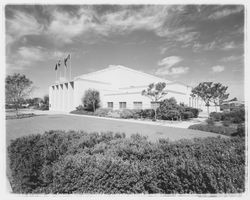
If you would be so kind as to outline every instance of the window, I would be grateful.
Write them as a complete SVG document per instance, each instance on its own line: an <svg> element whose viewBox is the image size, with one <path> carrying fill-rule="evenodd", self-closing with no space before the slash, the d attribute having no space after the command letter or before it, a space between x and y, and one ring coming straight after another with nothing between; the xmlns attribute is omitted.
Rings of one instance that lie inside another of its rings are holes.
<svg viewBox="0 0 250 200"><path fill-rule="evenodd" d="M126 102L119 102L119 108L122 109L126 109Z"/></svg>
<svg viewBox="0 0 250 200"><path fill-rule="evenodd" d="M160 103L158 102L151 102L151 108L154 109L158 108L160 105Z"/></svg>
<svg viewBox="0 0 250 200"><path fill-rule="evenodd" d="M142 102L134 102L134 109L142 109Z"/></svg>
<svg viewBox="0 0 250 200"><path fill-rule="evenodd" d="M113 102L107 102L107 106L108 108L112 108L113 110Z"/></svg>

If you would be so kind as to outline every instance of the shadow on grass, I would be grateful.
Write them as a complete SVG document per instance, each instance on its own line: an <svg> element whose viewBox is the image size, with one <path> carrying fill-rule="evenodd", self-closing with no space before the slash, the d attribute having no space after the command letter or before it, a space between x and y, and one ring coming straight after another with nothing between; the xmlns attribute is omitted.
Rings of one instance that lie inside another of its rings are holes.
<svg viewBox="0 0 250 200"><path fill-rule="evenodd" d="M6 115L6 120L21 119L25 118L29 118L34 117L48 115L46 114L38 114L31 113L27 114L20 114L16 116L17 115L7 116Z"/></svg>

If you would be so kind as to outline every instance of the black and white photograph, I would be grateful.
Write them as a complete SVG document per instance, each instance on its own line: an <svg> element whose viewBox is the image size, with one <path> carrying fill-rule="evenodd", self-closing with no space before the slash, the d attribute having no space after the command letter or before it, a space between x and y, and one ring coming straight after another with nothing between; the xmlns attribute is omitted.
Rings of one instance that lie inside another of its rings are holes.
<svg viewBox="0 0 250 200"><path fill-rule="evenodd" d="M199 2L177 4L160 1L132 2L124 3L104 1L96 2L83 1L59 2L30 1L15 3L6 1L2 6L2 20L3 54L4 60L1 71L1 80L3 87L1 108L3 129L2 136L4 151L3 157L5 168L3 172L4 187L8 196L31 196L65 195L69 197L87 195L110 195L106 198L122 195L126 197L188 197L227 197L244 198L248 193L248 124L247 71L245 64L247 55L246 44L248 6L241 1L214 3Z"/></svg>

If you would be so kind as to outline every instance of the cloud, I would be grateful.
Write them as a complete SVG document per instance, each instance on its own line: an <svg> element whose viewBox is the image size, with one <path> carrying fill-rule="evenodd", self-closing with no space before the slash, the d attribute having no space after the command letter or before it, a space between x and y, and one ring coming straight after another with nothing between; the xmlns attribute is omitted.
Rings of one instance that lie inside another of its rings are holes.
<svg viewBox="0 0 250 200"><path fill-rule="evenodd" d="M114 12L107 13L100 17L100 20L107 31L112 32L124 33L131 32L131 31L143 29L144 30L154 31L157 35L161 35L162 33L161 31L163 28L166 18L168 15L171 8L170 6L159 6L155 5L153 6L144 6L139 9L130 9L133 7L126 7L118 11Z"/></svg>
<svg viewBox="0 0 250 200"><path fill-rule="evenodd" d="M153 5L145 5L141 6L129 5L128 6L122 5L115 6L103 12L98 11L97 6L89 6L75 7L74 12L71 11L60 6L44 6L42 14L44 18L37 18L29 13L12 9L14 17L7 16L7 29L9 37L7 39L7 43L20 38L25 35L45 35L48 37L61 42L58 44L67 44L72 43L74 39L80 36L87 39L94 36L95 38L117 34L123 35L138 30L145 30L153 32L160 37L166 37L174 41L186 43L186 45L197 37L199 33L191 30L194 29L181 23L182 19L178 14L185 11L185 6Z"/></svg>
<svg viewBox="0 0 250 200"><path fill-rule="evenodd" d="M7 42L6 40L7 44L17 40L23 36L28 35L37 35L42 33L44 26L39 23L38 22L35 17L27 13L26 13L19 11L15 11L13 17L11 18L7 18L6 21Z"/></svg>
<svg viewBox="0 0 250 200"><path fill-rule="evenodd" d="M47 30L47 34L50 35L55 36L53 37L59 40L60 40L65 43L71 43L73 38L81 34L89 29L93 26L92 21L93 20L93 16L90 11L85 10L87 11L80 10L78 11L77 15L70 14L67 12L60 11L56 10L54 10L51 15L52 19L52 20Z"/></svg>
<svg viewBox="0 0 250 200"><path fill-rule="evenodd" d="M158 65L163 66L167 69L172 67L174 65L182 61L182 58L175 56L169 56L171 57L167 57L158 62Z"/></svg>
<svg viewBox="0 0 250 200"><path fill-rule="evenodd" d="M244 8L243 6L238 6L234 8L224 8L221 10L219 10L215 12L208 16L208 19L213 20L215 20L220 19L233 14L241 12Z"/></svg>
<svg viewBox="0 0 250 200"><path fill-rule="evenodd" d="M238 47L239 46L235 44L234 41L230 41L232 42L227 42L222 45L221 48L223 50L230 50Z"/></svg>
<svg viewBox="0 0 250 200"><path fill-rule="evenodd" d="M56 51L48 50L39 46L37 47L20 47L17 51L17 52L8 57L7 58L7 68L10 70L24 70L29 68L35 66L37 62L41 62L47 60L54 60L56 61L63 58L66 54L60 51Z"/></svg>
<svg viewBox="0 0 250 200"><path fill-rule="evenodd" d="M154 32L157 36L164 37L174 37L175 40L179 42L189 42L197 37L198 33L194 31L189 27L183 27L171 22L170 16L176 12L181 10L182 6L153 5L138 6L140 7L132 6L119 6L115 9L102 13L96 11L95 7L91 6L87 6L82 7L75 13L70 13L64 10L60 10L56 9L52 12L51 17L52 19L48 27L47 34L51 35L65 43L71 43L75 37L82 35L87 37L87 35L94 36L107 36L115 34L123 35L138 30L145 30Z"/></svg>
<svg viewBox="0 0 250 200"><path fill-rule="evenodd" d="M225 57L221 59L220 60L220 61L225 62L230 62L240 60L244 59L243 58L243 56L241 55L239 56L233 56Z"/></svg>
<svg viewBox="0 0 250 200"><path fill-rule="evenodd" d="M172 75L177 76L183 74L185 74L189 71L189 67L185 67L181 66L179 67L175 67L169 68L163 67L158 69L155 73L157 75L161 76L168 75Z"/></svg>
<svg viewBox="0 0 250 200"><path fill-rule="evenodd" d="M225 67L220 65L215 65L217 66L214 66L210 69L212 69L212 72L217 73L223 72L225 69Z"/></svg>
<svg viewBox="0 0 250 200"><path fill-rule="evenodd" d="M187 73L189 71L189 67L184 67L182 66L178 67L174 67L176 64L182 61L182 58L175 56L169 56L171 57L167 57L158 62L158 65L163 67L158 68L155 73L155 74L160 76L169 75L173 75L178 76L178 75Z"/></svg>
<svg viewBox="0 0 250 200"><path fill-rule="evenodd" d="M214 40L214 41L203 44L202 44L198 42L194 43L194 46L193 44L192 48L194 52L198 52L202 50L205 51L210 51L215 49L220 50L224 50L226 51L234 49L240 47L241 44L235 44L235 42L234 41L228 42L224 42L224 43L220 40Z"/></svg>
<svg viewBox="0 0 250 200"><path fill-rule="evenodd" d="M21 47L18 49L18 53L20 57L26 60L35 61L42 61L44 58L45 57L41 47Z"/></svg>

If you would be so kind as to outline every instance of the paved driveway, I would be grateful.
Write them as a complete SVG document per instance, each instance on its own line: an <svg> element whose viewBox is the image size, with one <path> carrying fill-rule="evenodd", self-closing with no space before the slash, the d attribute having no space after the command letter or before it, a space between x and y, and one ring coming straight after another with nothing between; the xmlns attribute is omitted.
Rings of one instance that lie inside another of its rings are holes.
<svg viewBox="0 0 250 200"><path fill-rule="evenodd" d="M160 138L168 138L171 140L176 140L186 138L202 137L213 136L218 136L218 134L208 132L204 132L195 130L155 125L137 123L122 121L106 119L98 118L94 118L86 116L76 116L70 115L57 114L53 115L44 115L27 118L10 120L6 120L6 133L7 145L9 144L10 140L19 137L32 134L36 134L38 133L42 134L46 131L51 130L83 130L89 132L97 131L98 132L107 131L120 132L125 132L127 137L134 133L138 133L145 136L148 136L149 140L154 141L158 140Z"/></svg>

